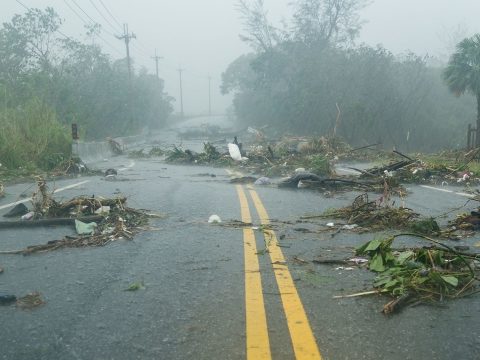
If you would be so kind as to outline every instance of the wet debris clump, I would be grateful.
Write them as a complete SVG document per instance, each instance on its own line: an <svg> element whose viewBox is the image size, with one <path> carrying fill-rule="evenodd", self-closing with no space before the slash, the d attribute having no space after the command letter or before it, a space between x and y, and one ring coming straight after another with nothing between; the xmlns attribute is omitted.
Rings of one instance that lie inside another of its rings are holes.
<svg viewBox="0 0 480 360"><path fill-rule="evenodd" d="M341 219L350 225L355 224L364 228L368 228L374 230L382 230L395 228L398 229L408 228L419 215L409 208L403 207L395 207L387 205L383 205L381 201L370 201L366 193L355 198L352 204L344 208L327 210L326 212L317 217L333 219Z"/></svg>
<svg viewBox="0 0 480 360"><path fill-rule="evenodd" d="M42 297L40 293L35 291L17 299L16 300L16 306L21 309L24 310L30 310L36 308L37 308L46 304L45 300Z"/></svg>
<svg viewBox="0 0 480 360"><path fill-rule="evenodd" d="M196 164L200 165L205 164L220 166L229 166L233 164L233 160L226 154L222 154L217 150L215 146L208 142L204 144L204 149L202 153L197 153L193 151L188 149L184 150L180 148L175 146L173 149L166 152L166 162L169 163L192 164Z"/></svg>
<svg viewBox="0 0 480 360"><path fill-rule="evenodd" d="M479 269L480 254L474 254L462 253L448 246L428 237L415 234L398 234L382 240L375 239L366 243L356 250L356 255L367 255L369 260L367 265L369 269L377 274L373 284L376 293L385 294L394 298L385 304L382 310L383 314L391 314L406 306L422 304L432 304L448 300L457 299L477 293ZM433 246L417 248L410 248L399 250L395 250L391 247L395 239L402 236L418 237L431 242Z"/></svg>
<svg viewBox="0 0 480 360"><path fill-rule="evenodd" d="M26 255L34 253L50 251L68 247L70 248L79 247L102 246L119 239L130 239L147 224L152 215L142 210L137 210L126 206L127 199L123 197L111 198L93 197L76 197L64 202L59 202L54 199L48 189L46 182L43 178L38 178L38 188L32 197L33 211L33 219L21 222L25 224L36 221L41 225L64 225L69 224L76 225L79 236L66 236L62 239L49 241L45 244L30 246L21 250L0 252L2 254L21 254ZM89 225L78 220L93 221L92 232L87 234L79 231L78 224Z"/></svg>

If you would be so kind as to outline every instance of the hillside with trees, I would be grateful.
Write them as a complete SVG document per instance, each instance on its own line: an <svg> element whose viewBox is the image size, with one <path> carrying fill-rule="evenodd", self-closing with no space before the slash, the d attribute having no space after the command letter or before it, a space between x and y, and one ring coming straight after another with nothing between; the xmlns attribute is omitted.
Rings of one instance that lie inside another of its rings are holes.
<svg viewBox="0 0 480 360"><path fill-rule="evenodd" d="M475 99L471 97L457 98L450 93L442 78L442 68L429 66L429 59L410 53L396 56L381 46L373 47L356 43L362 23L358 13L368 2L363 0L297 0L292 4L294 12L292 18L279 29L270 23L262 0L252 2L239 1L239 10L244 20L245 32L242 38L251 45L252 52L244 55L232 62L223 75L222 92L234 94L234 110L239 122L246 126L267 126L275 133L334 135L344 138L348 143L360 146L379 142L386 147L394 146L407 151L427 151L465 146L467 124L475 120Z"/></svg>
<svg viewBox="0 0 480 360"><path fill-rule="evenodd" d="M0 162L5 166L12 168L31 164L45 168L54 166L57 160L70 154L70 123L77 123L83 139L91 140L137 133L144 128L156 128L162 126L172 111L172 98L165 93L163 80L142 70L133 73L130 83L126 59L114 60L94 42L99 30L94 27L87 30L90 40L85 42L65 36L61 30L62 21L53 8L42 9L31 9L23 14L14 16L11 21L3 24L0 29L0 127Z"/></svg>

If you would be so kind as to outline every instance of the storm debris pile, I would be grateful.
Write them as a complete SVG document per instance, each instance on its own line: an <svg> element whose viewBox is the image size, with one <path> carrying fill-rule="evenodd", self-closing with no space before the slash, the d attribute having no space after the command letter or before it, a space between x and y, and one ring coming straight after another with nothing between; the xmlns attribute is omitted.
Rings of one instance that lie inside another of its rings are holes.
<svg viewBox="0 0 480 360"><path fill-rule="evenodd" d="M35 291L17 299L16 302L16 306L21 309L26 310L34 309L43 305L47 302L43 299L40 293Z"/></svg>
<svg viewBox="0 0 480 360"><path fill-rule="evenodd" d="M184 150L180 148L175 146L173 149L166 152L166 162L170 163L191 164L207 164L219 166L228 166L233 163L232 159L226 154L222 154L217 150L215 146L208 142L204 144L204 151L200 153L197 153L188 149Z"/></svg>
<svg viewBox="0 0 480 360"><path fill-rule="evenodd" d="M480 255L460 253L454 249L428 237L411 234L400 234L381 240L372 240L357 249L356 255L369 255L368 268L378 274L374 281L373 287L380 293L389 295L395 298L384 306L382 312L389 315L407 305L420 304L427 304L445 300L460 298L474 294L479 280L478 276ZM417 236L432 243L436 246L405 249L396 251L391 248L395 239L401 236Z"/></svg>
<svg viewBox="0 0 480 360"><path fill-rule="evenodd" d="M347 224L356 224L362 227L374 230L381 230L394 228L399 229L406 228L412 224L414 220L420 216L409 208L403 207L384 206L380 201L370 201L366 193L355 198L352 204L343 208L328 210L319 217L325 218L345 220Z"/></svg>
<svg viewBox="0 0 480 360"><path fill-rule="evenodd" d="M90 234L78 236L67 236L62 239L49 241L45 244L30 246L21 250L0 252L4 254L28 254L56 250L61 248L70 247L104 246L110 242L120 239L132 239L135 233L139 231L141 227L147 224L150 217L145 211L133 209L126 206L126 197L107 199L99 197L76 197L64 202L57 202L52 196L44 179L38 178L38 189L32 197L33 211L34 215L32 221L45 222L50 219L49 224L57 224L62 225L68 223L77 225L77 232L81 222L77 219L92 218L96 219L96 225Z"/></svg>
<svg viewBox="0 0 480 360"><path fill-rule="evenodd" d="M99 174L100 172L91 169L84 163L80 157L73 156L58 164L53 172L54 175L72 175L85 174L83 175L92 174Z"/></svg>

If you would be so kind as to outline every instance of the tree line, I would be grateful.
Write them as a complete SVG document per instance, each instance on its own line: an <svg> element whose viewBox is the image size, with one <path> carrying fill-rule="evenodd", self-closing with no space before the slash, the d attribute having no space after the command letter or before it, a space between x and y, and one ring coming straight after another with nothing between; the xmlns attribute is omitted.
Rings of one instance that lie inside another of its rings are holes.
<svg viewBox="0 0 480 360"><path fill-rule="evenodd" d="M126 59L114 60L95 43L99 30L97 25L87 29L87 40L83 41L66 36L61 32L62 20L52 7L42 10L33 8L22 14L18 14L0 27L0 99L0 127L0 162L13 168L29 160L41 165L53 154L67 152L70 147L69 128L71 123L78 123L82 139L99 139L135 133L146 127L151 128L162 127L171 112L173 98L164 92L164 82L145 70L133 71L130 83ZM29 152L36 156L28 157Z"/></svg>
<svg viewBox="0 0 480 360"><path fill-rule="evenodd" d="M475 99L471 97L455 98L449 91L442 77L444 68L428 66L428 58L409 53L397 56L381 46L374 47L356 43L362 22L358 13L369 3L365 0L298 0L293 3L293 17L280 28L274 26L270 23L262 0L244 1L238 3L245 27L242 39L251 45L252 52L241 56L231 63L222 76L222 93L234 93L233 107L238 120L246 125L257 126L267 125L273 133L311 134L339 136L354 146L380 143L387 147L395 146L406 151L426 151L464 146L467 124L475 120Z"/></svg>

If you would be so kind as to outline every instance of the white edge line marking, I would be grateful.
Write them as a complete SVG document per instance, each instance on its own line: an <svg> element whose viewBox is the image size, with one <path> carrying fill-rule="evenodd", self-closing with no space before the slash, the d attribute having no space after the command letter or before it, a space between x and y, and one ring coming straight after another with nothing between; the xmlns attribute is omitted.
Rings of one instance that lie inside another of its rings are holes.
<svg viewBox="0 0 480 360"><path fill-rule="evenodd" d="M426 185L420 185L420 187L443 192L455 194L461 196L470 198L474 198L475 196L475 195L462 192L455 192L451 190L439 188L434 187Z"/></svg>
<svg viewBox="0 0 480 360"><path fill-rule="evenodd" d="M92 180L86 180L81 182L73 184L54 190L53 193L57 193L60 192L73 188L77 187L86 183L90 182ZM9 204L6 204L2 206L0 206L0 210L17 205L21 203L25 203L30 201L32 200L31 196L30 198L23 199Z"/></svg>
<svg viewBox="0 0 480 360"><path fill-rule="evenodd" d="M130 161L132 162L128 165L122 168L118 169L118 171L125 171L131 168L135 165L135 162L134 161Z"/></svg>

